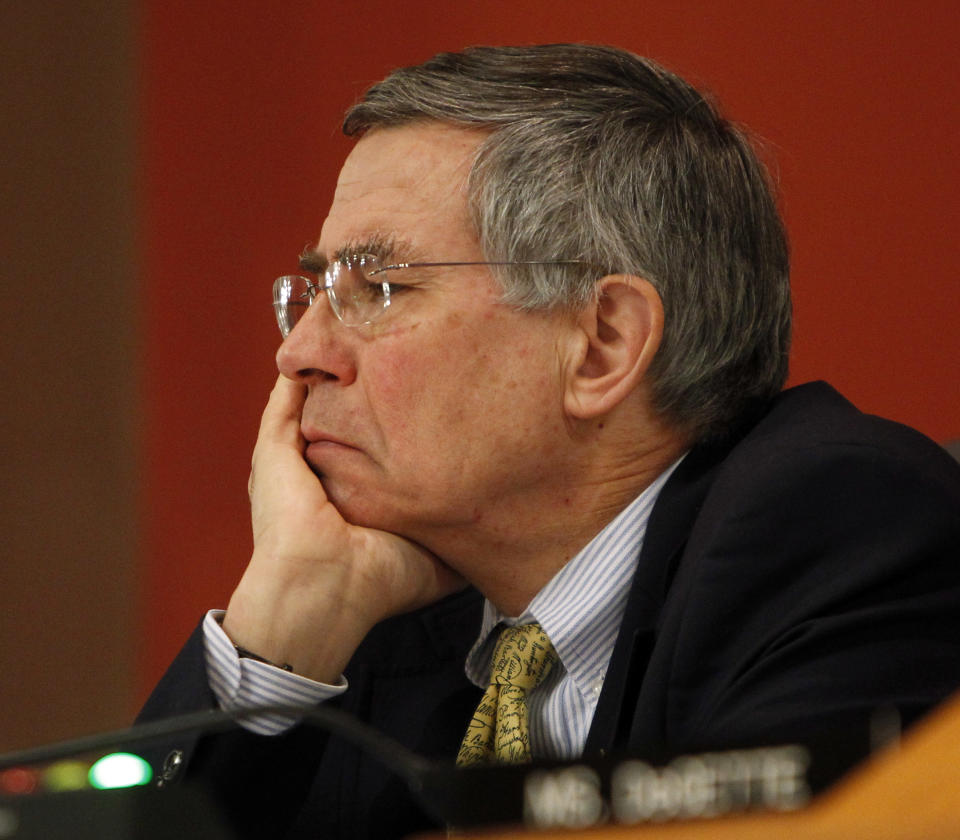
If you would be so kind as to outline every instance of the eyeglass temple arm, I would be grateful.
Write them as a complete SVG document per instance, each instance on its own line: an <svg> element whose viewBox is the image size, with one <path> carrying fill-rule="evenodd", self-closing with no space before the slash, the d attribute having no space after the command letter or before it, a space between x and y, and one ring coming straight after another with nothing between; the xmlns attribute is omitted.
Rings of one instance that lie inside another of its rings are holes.
<svg viewBox="0 0 960 840"><path fill-rule="evenodd" d="M388 271L408 268L431 267L442 267L475 266L479 265L496 266L543 265L587 265L586 261L578 260L525 260L523 261L467 261L445 262L427 262L397 263L375 269L367 276L371 276Z"/></svg>

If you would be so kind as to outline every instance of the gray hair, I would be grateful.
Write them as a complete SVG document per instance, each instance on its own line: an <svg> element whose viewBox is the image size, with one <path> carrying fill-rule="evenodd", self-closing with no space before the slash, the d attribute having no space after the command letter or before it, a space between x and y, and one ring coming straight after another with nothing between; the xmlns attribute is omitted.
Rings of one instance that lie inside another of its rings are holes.
<svg viewBox="0 0 960 840"><path fill-rule="evenodd" d="M782 388L787 372L791 315L787 240L766 171L743 132L720 116L714 106L686 82L653 62L612 47L560 44L523 47L479 47L437 56L422 65L400 69L372 87L346 114L343 129L347 135L424 120L489 130L468 177L468 197L480 244L487 260L580 260L589 266L514 267L499 274L506 301L523 308L580 307L593 298L598 270L643 276L659 291L665 310L664 336L650 371L653 408L694 440L715 436Z"/></svg>

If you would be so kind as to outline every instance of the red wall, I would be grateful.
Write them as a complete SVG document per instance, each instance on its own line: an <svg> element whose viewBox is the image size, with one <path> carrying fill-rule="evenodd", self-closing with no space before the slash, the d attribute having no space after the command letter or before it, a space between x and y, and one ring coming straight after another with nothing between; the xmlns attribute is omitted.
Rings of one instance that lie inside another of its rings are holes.
<svg viewBox="0 0 960 840"><path fill-rule="evenodd" d="M717 95L730 114L764 137L779 164L784 206L793 244L796 334L791 381L828 378L864 409L910 423L938 440L960 437L958 378L960 303L957 280L956 86L960 27L954 2L695 0L685 2L498 0L474 3L408 2L288 2L144 0L142 13L141 138L142 261L144 342L143 577L141 691L151 686L207 606L224 606L250 552L245 483L260 410L274 377L272 357L279 338L269 305L269 287L276 274L293 268L300 248L317 236L347 142L337 134L341 111L368 85L396 66L475 43L515 43L575 40L612 43L654 57Z"/></svg>

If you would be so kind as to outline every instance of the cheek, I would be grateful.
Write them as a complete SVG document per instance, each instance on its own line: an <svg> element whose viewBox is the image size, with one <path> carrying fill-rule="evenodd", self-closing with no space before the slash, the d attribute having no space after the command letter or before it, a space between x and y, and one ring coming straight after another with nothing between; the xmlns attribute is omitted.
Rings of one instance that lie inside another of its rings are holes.
<svg viewBox="0 0 960 840"><path fill-rule="evenodd" d="M472 389L470 384L475 376L475 361L469 358L465 362L461 354L452 352L447 341L410 340L422 337L408 333L397 336L395 341L385 342L377 348L376 358L368 357L365 369L366 402L372 411L384 442L397 455L401 449L410 457L427 459L445 428L458 423L467 412L464 402L469 399Z"/></svg>
<svg viewBox="0 0 960 840"><path fill-rule="evenodd" d="M513 330L499 329L494 317L474 321L463 313L451 313L448 317L431 324L419 323L379 344L376 361L367 367L368 394L384 438L395 455L426 463L437 460L468 459L513 450L519 441L537 440L545 424L555 424L563 404L558 392L556 361L536 339Z"/></svg>

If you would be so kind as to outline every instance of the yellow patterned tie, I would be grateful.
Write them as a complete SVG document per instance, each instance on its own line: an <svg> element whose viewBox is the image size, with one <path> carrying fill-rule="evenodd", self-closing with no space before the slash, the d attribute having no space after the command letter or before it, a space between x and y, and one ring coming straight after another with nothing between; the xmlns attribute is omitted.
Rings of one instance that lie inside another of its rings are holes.
<svg viewBox="0 0 960 840"><path fill-rule="evenodd" d="M460 748L456 764L462 766L492 762L519 763L531 761L526 694L544 680L559 658L539 623L514 627L506 627L501 633L493 653L491 680L474 714Z"/></svg>

